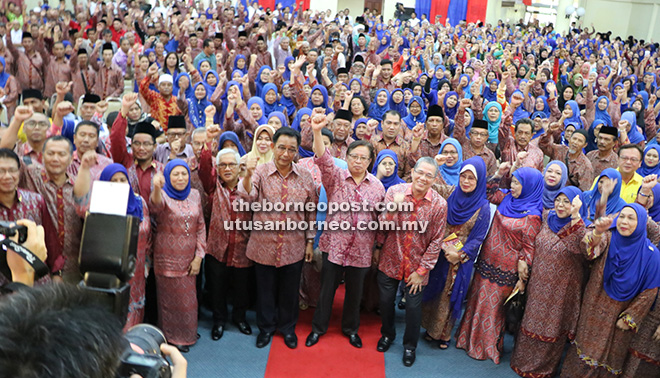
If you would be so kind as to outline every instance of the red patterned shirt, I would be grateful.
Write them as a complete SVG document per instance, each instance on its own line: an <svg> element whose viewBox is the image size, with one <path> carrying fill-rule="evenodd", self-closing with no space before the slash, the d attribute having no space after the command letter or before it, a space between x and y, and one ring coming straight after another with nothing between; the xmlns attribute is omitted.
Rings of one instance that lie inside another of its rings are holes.
<svg viewBox="0 0 660 378"><path fill-rule="evenodd" d="M248 195L241 181L238 186L238 192L240 196L250 202L278 204L279 203L290 206L289 211L261 211L253 213L253 227L259 221L265 228L261 230L253 229L247 246L247 257L259 264L280 267L296 263L303 259L307 240L314 239L316 231L310 229L302 230L296 226L295 230L286 229L287 221L299 224L306 221L308 226L316 220L316 211L296 211L295 205L306 207L307 203L318 203L318 198L313 179L310 172L294 163L290 172L284 178L276 168L273 161L259 166L255 169L252 179L252 190ZM265 230L266 226L280 227L273 230Z"/></svg>
<svg viewBox="0 0 660 378"><path fill-rule="evenodd" d="M47 207L52 223L57 233L57 242L53 251L49 246L49 253L61 254L65 259L62 271L66 273L79 273L78 261L83 220L77 215L73 195L74 181L67 176L67 181L60 187L51 181L44 168L37 165L26 167L22 165L21 172L24 182L24 187L31 191L39 193L43 198Z"/></svg>
<svg viewBox="0 0 660 378"><path fill-rule="evenodd" d="M182 113L177 104L177 99L175 96L171 96L169 100L166 101L160 94L148 88L152 79L148 75L139 83L139 92L144 98L150 107L151 109L151 116L159 122L166 133L170 114L171 115L181 115Z"/></svg>
<svg viewBox="0 0 660 378"><path fill-rule="evenodd" d="M371 266L372 251L377 232L366 229L358 229L358 222L366 226L370 222L377 222L379 214L375 209L376 203L382 202L385 196L385 190L382 184L376 177L369 173L360 183L356 184L349 171L340 168L335 165L331 155L327 152L320 158L313 159L321 172L322 181L328 197L328 204L333 203L353 204L357 203L375 206L369 211L341 211L328 214L325 222L350 223L354 230L334 230L328 229L323 232L319 242L319 250L329 253L328 260L336 265L364 268Z"/></svg>
<svg viewBox="0 0 660 378"><path fill-rule="evenodd" d="M447 201L431 188L421 200L415 200L412 194L412 184L406 183L390 187L385 196L385 203L393 202L395 194L403 193L405 197L405 202L414 203L414 210L410 212L399 211L395 212L383 212L380 217L381 221L392 222L398 227L403 227L405 222L417 222L418 230L403 230L383 232L379 234L377 238L378 242L383 244L380 254L379 270L391 278L401 280L407 280L412 273L416 272L423 277L425 286L428 282L428 272L434 268L440 253L445 232L447 213ZM426 231L422 233L418 222L427 222Z"/></svg>
<svg viewBox="0 0 660 378"><path fill-rule="evenodd" d="M46 262L52 272L61 270L64 264L64 259L58 252L57 245L58 241L57 236L57 231L54 227L47 208L42 196L39 194L19 188L16 194L16 200L10 209L0 203L0 219L4 221L10 221L12 222L23 219L28 219L44 227L46 245L49 252L47 258Z"/></svg>
<svg viewBox="0 0 660 378"><path fill-rule="evenodd" d="M199 170L199 177L202 182L204 189L213 200L207 247L207 253L231 267L243 268L251 266L252 262L245 256L250 232L242 229L238 231L236 227L226 228L225 221L230 222L240 221L249 222L252 217L250 212L234 211L233 203L243 203L243 199L239 198L237 193L238 187L231 189L227 188L218 178L212 162L212 154L210 149L206 148L201 151Z"/></svg>
<svg viewBox="0 0 660 378"><path fill-rule="evenodd" d="M90 171L92 180L98 180L104 168L113 163L113 161L107 157L103 155L97 153L97 162L94 166L90 167ZM78 151L74 151L71 163L67 169L67 174L71 177L77 177L81 164L81 160L78 154Z"/></svg>

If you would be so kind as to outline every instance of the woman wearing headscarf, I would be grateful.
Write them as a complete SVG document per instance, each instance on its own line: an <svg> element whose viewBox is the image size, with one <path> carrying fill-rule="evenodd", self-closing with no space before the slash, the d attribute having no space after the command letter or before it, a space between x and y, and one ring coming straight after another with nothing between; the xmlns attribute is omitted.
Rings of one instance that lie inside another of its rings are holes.
<svg viewBox="0 0 660 378"><path fill-rule="evenodd" d="M626 204L617 217L601 217L595 222L593 231L588 232L581 244L581 251L592 264L590 277L585 289L577 327L576 336L571 345L562 368L562 377L591 377L614 376L621 374L631 341L656 299L660 285L660 251L647 239L647 213L643 206L636 204Z"/></svg>
<svg viewBox="0 0 660 378"><path fill-rule="evenodd" d="M620 197L620 193L622 184L622 179L620 173L616 169L608 168L601 172L596 185L592 190L586 191L581 195L582 204L581 214L583 219L589 224L593 222L599 217L618 213L627 203Z"/></svg>
<svg viewBox="0 0 660 378"><path fill-rule="evenodd" d="M234 150L239 153L241 157L245 155L246 151L240 142L238 136L235 132L229 131L224 131L220 136L218 143L218 148L221 149L230 148Z"/></svg>
<svg viewBox="0 0 660 378"><path fill-rule="evenodd" d="M398 176L398 169L399 165L398 158L395 152L389 149L385 149L378 153L371 173L379 179L387 191L390 187L402 183L406 182Z"/></svg>
<svg viewBox="0 0 660 378"><path fill-rule="evenodd" d="M488 142L494 144L498 144L498 133L502 118L502 106L497 102L493 101L488 103L484 107L482 115L484 120L488 123L488 134L489 132Z"/></svg>
<svg viewBox="0 0 660 378"><path fill-rule="evenodd" d="M643 158L641 166L637 171L643 178L651 174L660 175L660 145L656 144L649 144L645 149Z"/></svg>
<svg viewBox="0 0 660 378"><path fill-rule="evenodd" d="M268 117L268 124L276 131L280 128L285 127L289 127L288 122L288 120L284 113L277 111L270 113Z"/></svg>
<svg viewBox="0 0 660 378"><path fill-rule="evenodd" d="M353 132L352 137L356 140L368 140L372 136L368 134L369 131L368 126L369 118L359 118L355 123L353 127Z"/></svg>
<svg viewBox="0 0 660 378"><path fill-rule="evenodd" d="M270 66L264 65L259 70L256 76L250 81L251 85L250 88L253 92L255 96L262 97L262 92L263 88L266 84L270 82L270 70L271 70Z"/></svg>
<svg viewBox="0 0 660 378"><path fill-rule="evenodd" d="M565 164L557 159L548 163L545 168L543 174L544 177L543 204L544 209L553 209L555 204L555 199L560 190L566 185L568 178L568 171Z"/></svg>
<svg viewBox="0 0 660 378"><path fill-rule="evenodd" d="M408 115L407 107L406 106L404 100L403 90L399 88L392 90L388 102L388 106L389 110L395 110L399 112L402 118Z"/></svg>
<svg viewBox="0 0 660 378"><path fill-rule="evenodd" d="M145 274L148 270L147 257L151 255L152 242L151 237L151 226L148 205L139 194L135 193L130 185L127 171L123 165L117 163L113 163L104 168L100 176L100 181L129 184L126 215L134 216L139 223L138 241L134 275L130 280L130 296L127 319L124 327L125 331L135 325L142 323L144 316L146 279ZM83 218L89 210L92 184L92 178L90 169L92 161L83 157L83 161L77 175L74 187L74 201L76 205L76 213Z"/></svg>
<svg viewBox="0 0 660 378"><path fill-rule="evenodd" d="M660 376L660 348L658 348L658 338L657 336L660 332L660 307L657 303L651 309L650 313L641 323L630 345L629 352L624 371L624 377L653 377ZM656 224L660 223L660 184L658 184L657 177L643 183L636 201L646 208L649 216ZM654 240L650 241L655 245Z"/></svg>
<svg viewBox="0 0 660 378"><path fill-rule="evenodd" d="M455 322L460 318L463 302L467 294L475 259L488 231L490 216L490 205L486 196L486 186L487 176L486 165L481 157L476 156L464 161L460 167L460 176L458 185L434 185L434 189L447 199L448 206L447 225L444 238L450 240L443 244L442 254L429 276L429 282L424 291L422 310L422 325L426 330L426 340L437 340L440 349L447 349Z"/></svg>
<svg viewBox="0 0 660 378"><path fill-rule="evenodd" d="M619 131L625 126L627 137L630 143L640 145L643 149L645 146L645 139L644 137L638 128L637 121L637 116L634 111L626 111L621 115L621 119L619 122ZM622 136L621 139L625 140L625 137Z"/></svg>
<svg viewBox="0 0 660 378"><path fill-rule="evenodd" d="M130 107L127 119L128 128L126 136L129 138L132 138L134 134L137 124L144 122L151 123L153 120L148 113L143 111L141 101L137 101Z"/></svg>
<svg viewBox="0 0 660 378"><path fill-rule="evenodd" d="M563 108L562 116L561 116L560 120L562 120L565 126L572 123L578 125L578 128L584 128L584 122L580 114L579 104L575 101L572 100L567 102Z"/></svg>
<svg viewBox="0 0 660 378"><path fill-rule="evenodd" d="M186 99L187 110L187 118L195 129L206 126L206 117L205 110L212 105L207 98L206 86L200 82L194 86L193 97ZM186 114L185 110L183 114ZM179 75L183 76L184 74Z"/></svg>
<svg viewBox="0 0 660 378"><path fill-rule="evenodd" d="M437 155L441 155L445 158L445 162L439 166L440 177L441 177L445 184L453 186L459 186L459 175L462 168L463 158L462 147L459 141L453 138L447 138L442 143Z"/></svg>
<svg viewBox="0 0 660 378"><path fill-rule="evenodd" d="M0 57L0 88L4 93L4 97L1 103L6 106L7 110L7 118L11 119L14 113L17 103L19 92L16 78L12 75L6 70L6 62L4 57Z"/></svg>
<svg viewBox="0 0 660 378"><path fill-rule="evenodd" d="M476 272L468 294L468 303L457 333L457 348L465 349L470 357L480 360L491 359L498 365L502 352L502 336L505 324L504 302L514 289L524 290L532 264L534 252L534 239L541 227L543 180L542 173L531 167L521 167L512 174L511 190L499 190L499 179L509 171L509 163L503 163L488 185L488 195L490 202L498 205L491 227L475 266ZM481 298L489 298L486 302Z"/></svg>
<svg viewBox="0 0 660 378"><path fill-rule="evenodd" d="M453 91L449 91L445 96L442 103L445 114L449 119L453 121L456 115L459 108L459 97L457 93Z"/></svg>
<svg viewBox="0 0 660 378"><path fill-rule="evenodd" d="M279 102L283 105L286 110L287 117L291 120L296 112L296 107L291 96L291 90L289 81L285 81L282 85L282 95Z"/></svg>
<svg viewBox="0 0 660 378"><path fill-rule="evenodd" d="M511 360L511 367L519 375L525 377L555 377L566 343L574 337L578 320L582 294L584 259L579 253L580 243L586 231L585 225L580 216L581 203L579 199L580 190L572 185L555 192L552 210L544 211L542 227L534 242L534 268L526 288L527 302L520 330L517 335L513 354Z"/></svg>
<svg viewBox="0 0 660 378"><path fill-rule="evenodd" d="M241 54L238 54L234 59L233 66L233 70L231 71L238 70L244 75L248 73L248 69L247 60L245 56Z"/></svg>
<svg viewBox="0 0 660 378"><path fill-rule="evenodd" d="M411 131L415 127L417 123L424 123L426 120L426 113L424 110L424 100L418 96L414 96L410 102L408 106L408 115L402 118L402 120Z"/></svg>
<svg viewBox="0 0 660 378"><path fill-rule="evenodd" d="M210 100L217 87L220 82L220 78L216 71L212 70L210 70L205 74L203 82L206 88L207 92L207 99Z"/></svg>
<svg viewBox="0 0 660 378"><path fill-rule="evenodd" d="M276 85L272 83L268 83L263 86L261 98L262 98L264 106L264 114L270 114L273 112L285 112L285 107L279 101L279 94Z"/></svg>
<svg viewBox="0 0 660 378"><path fill-rule="evenodd" d="M168 341L184 353L197 341L198 311L196 288L196 276L199 272L206 248L206 231L200 193L195 189L191 189L190 170L186 162L180 159L173 159L166 165L163 174L159 173L154 176L149 208L156 220L158 231L154 240L154 268L158 293L159 328L163 331Z"/></svg>
<svg viewBox="0 0 660 378"><path fill-rule="evenodd" d="M268 163L273 160L273 153L271 145L273 136L275 132L271 126L267 125L260 125L255 132L251 151L245 155L246 159L254 158L258 157L257 165Z"/></svg>
<svg viewBox="0 0 660 378"><path fill-rule="evenodd" d="M189 98L194 97L194 87L193 89L194 84L189 74L184 72L178 74L176 78L173 82L173 88L172 95L175 96L181 97L185 99ZM180 89L185 88L184 91ZM195 76L199 77L198 75Z"/></svg>

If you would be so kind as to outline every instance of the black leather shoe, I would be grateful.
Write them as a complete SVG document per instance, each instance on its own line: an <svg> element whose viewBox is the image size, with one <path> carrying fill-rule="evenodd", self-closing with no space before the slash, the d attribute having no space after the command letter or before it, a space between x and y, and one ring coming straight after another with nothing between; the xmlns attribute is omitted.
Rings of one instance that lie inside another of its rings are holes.
<svg viewBox="0 0 660 378"><path fill-rule="evenodd" d="M352 334L354 335L349 335L349 341L351 345L357 348L362 348L362 341L358 334Z"/></svg>
<svg viewBox="0 0 660 378"><path fill-rule="evenodd" d="M211 335L213 340L216 341L220 339L223 336L224 332L224 326L218 325L214 325L212 329Z"/></svg>
<svg viewBox="0 0 660 378"><path fill-rule="evenodd" d="M293 333L284 336L284 341L287 347L291 349L295 349L297 346L297 337L295 333Z"/></svg>
<svg viewBox="0 0 660 378"><path fill-rule="evenodd" d="M321 335L312 331L308 336L306 340L305 345L308 347L310 347L318 343L319 339Z"/></svg>
<svg viewBox="0 0 660 378"><path fill-rule="evenodd" d="M189 346L185 345L181 345L171 344L175 347L182 353L188 353L189 351Z"/></svg>
<svg viewBox="0 0 660 378"><path fill-rule="evenodd" d="M245 321L240 321L242 322L235 322L236 327L238 328L240 332L246 335L250 335L252 334L252 330L249 324Z"/></svg>
<svg viewBox="0 0 660 378"><path fill-rule="evenodd" d="M403 362L404 366L409 367L413 365L415 361L416 357L415 350L407 349L404 350L403 358Z"/></svg>
<svg viewBox="0 0 660 378"><path fill-rule="evenodd" d="M393 341L393 340L388 337L384 336L382 336L379 340L377 346L377 351L382 352L386 352L390 347Z"/></svg>
<svg viewBox="0 0 660 378"><path fill-rule="evenodd" d="M271 340L272 336L272 333L264 332L260 332L258 336L257 335L257 340L256 344L257 348L263 348L269 344Z"/></svg>
<svg viewBox="0 0 660 378"><path fill-rule="evenodd" d="M404 310L406 306L406 302L402 300L400 301L399 302L397 306L399 309Z"/></svg>

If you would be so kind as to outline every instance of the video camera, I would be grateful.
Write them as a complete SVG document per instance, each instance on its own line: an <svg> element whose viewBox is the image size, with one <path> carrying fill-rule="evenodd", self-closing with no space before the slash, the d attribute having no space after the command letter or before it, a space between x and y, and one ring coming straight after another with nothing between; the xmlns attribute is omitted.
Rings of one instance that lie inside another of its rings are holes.
<svg viewBox="0 0 660 378"><path fill-rule="evenodd" d="M130 297L130 280L134 275L136 267L138 237L140 220L132 216L123 216L94 213L87 213L85 220L81 241L79 263L83 279L78 286L93 294L100 304L119 317L123 325L126 322ZM147 324L140 324L129 329L125 335L126 345L116 377L129 377L134 373L146 378L171 377L170 363L161 354L160 345L166 342L164 334L157 328Z"/></svg>

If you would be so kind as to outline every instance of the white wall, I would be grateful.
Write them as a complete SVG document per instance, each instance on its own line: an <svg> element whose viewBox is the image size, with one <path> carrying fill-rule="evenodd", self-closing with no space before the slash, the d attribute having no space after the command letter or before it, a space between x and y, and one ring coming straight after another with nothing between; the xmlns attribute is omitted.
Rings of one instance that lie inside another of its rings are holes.
<svg viewBox="0 0 660 378"><path fill-rule="evenodd" d="M631 35L638 39L660 41L660 25L658 25L659 17L658 11L660 7L660 1L656 0L583 0L586 11L583 24L589 26L593 23L597 31L612 31L613 37L620 36L624 39Z"/></svg>
<svg viewBox="0 0 660 378"><path fill-rule="evenodd" d="M506 22L507 18L511 23L516 23L520 17L524 19L525 13L525 8L524 4L517 4L513 7L509 7L503 8L501 0L489 0L487 4L486 17L486 23L489 23L495 25L497 24L498 20L502 20Z"/></svg>

